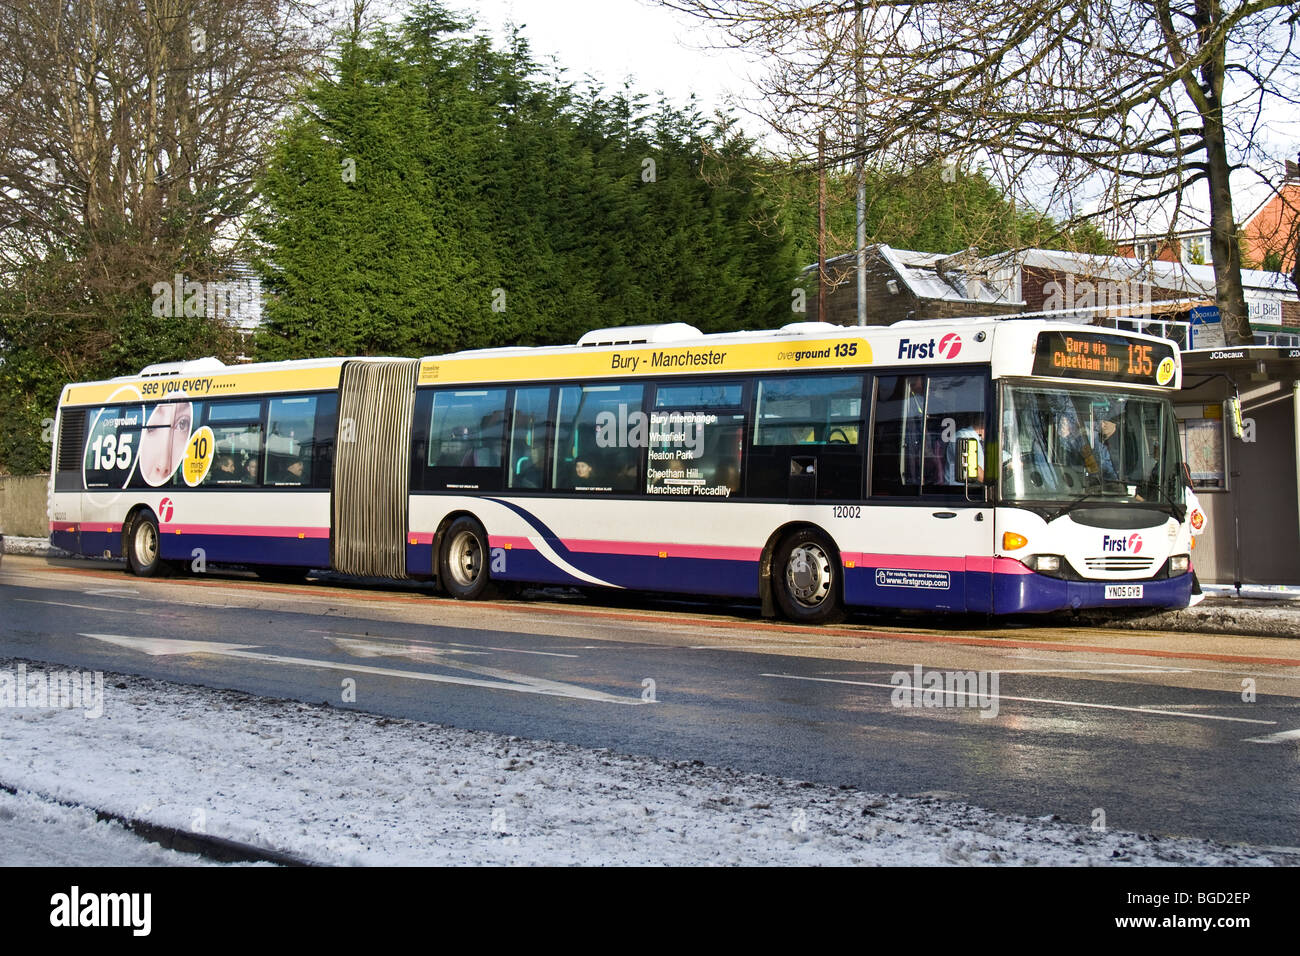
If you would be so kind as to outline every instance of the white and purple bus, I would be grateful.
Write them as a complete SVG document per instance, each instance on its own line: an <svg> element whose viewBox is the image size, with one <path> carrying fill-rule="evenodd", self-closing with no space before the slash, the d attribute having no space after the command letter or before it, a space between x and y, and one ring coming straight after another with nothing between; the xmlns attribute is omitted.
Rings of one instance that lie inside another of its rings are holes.
<svg viewBox="0 0 1300 956"><path fill-rule="evenodd" d="M829 622L851 606L1004 614L1104 607L1184 607L1193 582L1181 452L1171 398L1182 378L1178 348L1166 339L1050 321L968 320L859 328L802 323L774 331L705 335L684 323L588 332L576 346L482 350L420 359L353 358L226 366L213 359L146 368L139 375L65 387L58 412L49 504L52 543L76 554L124 557L130 571L144 576L197 561L248 565L273 578L327 568L350 575L433 580L458 599L482 597L500 581L750 598L798 622Z"/></svg>

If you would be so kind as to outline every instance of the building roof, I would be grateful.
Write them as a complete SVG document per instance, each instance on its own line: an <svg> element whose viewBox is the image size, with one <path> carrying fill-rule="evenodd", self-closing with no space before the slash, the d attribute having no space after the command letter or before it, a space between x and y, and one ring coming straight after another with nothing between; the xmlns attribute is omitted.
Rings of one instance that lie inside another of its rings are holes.
<svg viewBox="0 0 1300 956"><path fill-rule="evenodd" d="M1213 266L1037 249L1030 249L989 257L994 260L1085 277L1123 282L1136 282L1191 295L1215 296L1216 282ZM1295 288L1289 277L1269 271L1242 269L1242 282L1247 294L1270 295L1295 295Z"/></svg>
<svg viewBox="0 0 1300 956"><path fill-rule="evenodd" d="M989 274L988 260L977 256L973 249L947 254L928 253L898 249L882 243L866 247L867 256L879 256L917 298L988 305L1023 304L1011 294L1012 287L996 281ZM827 259L827 268L852 269L856 254L851 252ZM816 271L815 263L805 268L805 272Z"/></svg>

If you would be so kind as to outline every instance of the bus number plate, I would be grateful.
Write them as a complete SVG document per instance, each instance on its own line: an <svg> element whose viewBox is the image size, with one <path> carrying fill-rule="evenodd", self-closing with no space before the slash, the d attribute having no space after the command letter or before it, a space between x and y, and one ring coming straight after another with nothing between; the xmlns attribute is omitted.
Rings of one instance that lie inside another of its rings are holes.
<svg viewBox="0 0 1300 956"><path fill-rule="evenodd" d="M1105 588L1105 600L1120 599L1139 599L1143 598L1143 585L1107 585Z"/></svg>

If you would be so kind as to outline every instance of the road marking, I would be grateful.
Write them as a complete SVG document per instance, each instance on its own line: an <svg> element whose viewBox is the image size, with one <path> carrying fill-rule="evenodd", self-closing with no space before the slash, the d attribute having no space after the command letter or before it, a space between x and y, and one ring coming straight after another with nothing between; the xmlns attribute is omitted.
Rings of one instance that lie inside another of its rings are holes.
<svg viewBox="0 0 1300 956"><path fill-rule="evenodd" d="M887 625L809 626L753 620L722 619L701 613L684 621L682 612L621 612L615 608L591 608L535 602L519 603L480 601L474 605L479 611L503 610L519 616L591 617L626 627L640 623L677 632L689 628L716 631L727 629L774 634L849 637L865 642L914 642L1018 650L1030 650L1147 657L1172 660L1191 660L1248 665L1273 665L1300 669L1300 658L1293 658L1190 652L1156 648L1114 647L1050 641L1031 637L1044 629L1021 632L995 632L1006 636L977 637L947 633L924 633L879 629ZM319 605L324 599L344 607L369 604L418 604L425 608L464 608L463 603L421 591L356 590L367 586L359 583L315 582L321 596L312 593L312 587L294 589L231 576L204 580L190 578L174 584L158 583L158 587L229 588L236 593L269 592L286 599ZM28 574L40 580L49 575L119 580L123 572L79 566L50 566ZM1134 632L1098 628L1101 638L1134 637ZM454 626L475 627L471 621Z"/></svg>
<svg viewBox="0 0 1300 956"><path fill-rule="evenodd" d="M1277 721L1261 720L1184 712L1077 701L1035 698L994 694L982 695L980 699L992 699L1111 710L1219 721L1267 725L1276 725ZM759 676L765 677L853 685L888 689L892 691L898 689L899 685L802 676L798 675L764 673Z"/></svg>
<svg viewBox="0 0 1300 956"><path fill-rule="evenodd" d="M1189 673L1188 669L1182 668L1116 668L1106 669L1078 668L1013 669L996 668L997 673L1002 674L1178 674Z"/></svg>
<svg viewBox="0 0 1300 956"><path fill-rule="evenodd" d="M563 653L497 647L449 642L449 646L461 648L482 648L486 650L508 653L575 659L579 659L579 655Z"/></svg>
<svg viewBox="0 0 1300 956"><path fill-rule="evenodd" d="M449 647L474 649L467 653L479 653L483 651L492 651L530 655L577 659L578 655L573 654L469 644L454 642L414 642L399 638L390 638L374 635L309 629L307 633L321 634L330 637L344 637L376 642L376 647L381 647L380 642L391 642L398 643L407 648L435 648L440 645Z"/></svg>
<svg viewBox="0 0 1300 956"><path fill-rule="evenodd" d="M64 602L39 600L33 599L13 598L15 602L39 604L91 610L99 612L122 613L152 615L157 612L144 610L124 609L86 605Z"/></svg>
<svg viewBox="0 0 1300 956"><path fill-rule="evenodd" d="M1247 739L1246 742L1262 744L1277 744L1300 740L1300 729L1285 731L1261 737Z"/></svg>
<svg viewBox="0 0 1300 956"><path fill-rule="evenodd" d="M196 654L224 654L234 656L234 652L238 652L258 645L249 645L162 638L143 638L119 635L83 633L79 636L88 637L153 656Z"/></svg>
<svg viewBox="0 0 1300 956"><path fill-rule="evenodd" d="M751 650L762 650L792 647L804 650L840 650L844 647L837 645L814 645L800 642L792 643L785 642L777 643L766 641L762 643L752 642L733 644L690 645L686 649L697 650L709 650L741 648Z"/></svg>
<svg viewBox="0 0 1300 956"><path fill-rule="evenodd" d="M499 669L476 667L458 662L441 661L441 665L496 678L488 680L348 663L301 658L244 650L252 645L240 645L92 633L81 633L86 637L153 655L178 654L205 654L340 671L350 674L363 673L381 676L561 697L599 702L639 705L650 702L639 697L622 697L570 684L517 674Z"/></svg>
<svg viewBox="0 0 1300 956"><path fill-rule="evenodd" d="M1272 672L1262 674L1258 671L1231 670L1189 667L1178 667L1179 671L1220 675L1262 677L1281 679L1300 680L1300 672L1291 674ZM1100 661L1091 661L1080 659L1065 659L1064 663L1097 664L1132 667L1157 672L1164 670L1162 666L1126 662ZM1028 660L1055 660L1051 656L1024 654L1011 654L1011 658L1022 658Z"/></svg>

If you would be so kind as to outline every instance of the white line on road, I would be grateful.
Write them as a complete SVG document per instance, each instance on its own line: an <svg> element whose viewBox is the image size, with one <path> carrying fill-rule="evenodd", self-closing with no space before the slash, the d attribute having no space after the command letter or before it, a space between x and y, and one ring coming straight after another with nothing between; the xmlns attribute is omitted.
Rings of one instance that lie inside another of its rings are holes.
<svg viewBox="0 0 1300 956"><path fill-rule="evenodd" d="M792 647L804 650L838 650L843 648L837 645L813 645L805 643L777 643L765 642L761 643L745 642L746 643L724 644L694 645L688 646L688 649L697 650L707 650L739 648L753 650L766 650L770 649Z"/></svg>
<svg viewBox="0 0 1300 956"><path fill-rule="evenodd" d="M1293 741L1300 741L1300 729L1275 733L1264 737L1249 738L1246 742L1262 744L1274 744L1287 743Z"/></svg>
<svg viewBox="0 0 1300 956"><path fill-rule="evenodd" d="M461 648L470 648L476 651L493 651L531 655L577 659L579 655L533 650L529 650L450 642L433 642L394 638L365 634L309 629L307 633L341 637L358 638L368 641L377 642L377 646L384 642L390 642L403 648L420 647L432 648L442 646Z"/></svg>
<svg viewBox="0 0 1300 956"><path fill-rule="evenodd" d="M103 641L149 654L206 654L341 671L347 673L363 673L381 676L561 697L601 702L637 705L651 702L638 697L621 697L569 684L494 669L474 668L448 662L446 666L470 670L500 678L494 681L416 671L294 657L244 650L248 645L237 645L214 642L174 640L82 632L81 636Z"/></svg>
<svg viewBox="0 0 1300 956"><path fill-rule="evenodd" d="M32 599L14 598L14 602L29 603L91 610L99 612L124 613L142 615L155 615L156 611L130 609L124 609L78 604L66 602L50 601Z"/></svg>
<svg viewBox="0 0 1300 956"><path fill-rule="evenodd" d="M1293 673L1262 672L1258 670L1229 670L1214 668L1186 667L1180 666L1179 670L1191 673L1200 673L1236 676L1266 677L1280 679L1300 680L1300 671ZM1092 661L1076 659L1060 659L1066 663L1097 664L1140 668L1157 672L1166 665L1146 665L1128 661L1121 662L1111 661ZM1034 660L1059 660L1051 656L1026 654L1014 654L1008 656ZM1296 667L1289 665L1263 665L1267 666L1286 666L1296 672ZM1151 656L1157 656L1155 652Z"/></svg>
<svg viewBox="0 0 1300 956"><path fill-rule="evenodd" d="M1261 720L1146 708L1078 701L1034 698L993 694L982 696L992 699L1111 710L1219 721L1269 725L1276 725L1276 721ZM882 688L896 690L899 685L793 675L764 673L759 676L787 679Z"/></svg>

